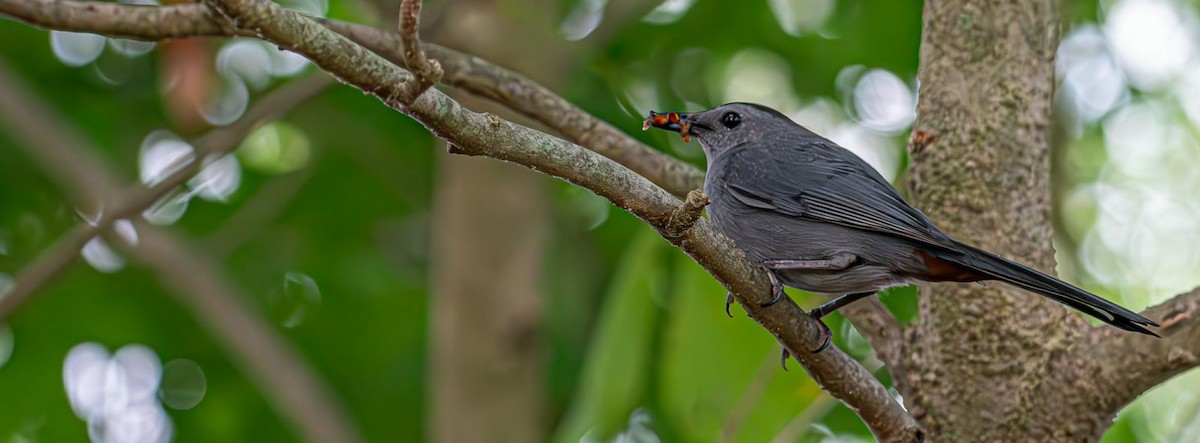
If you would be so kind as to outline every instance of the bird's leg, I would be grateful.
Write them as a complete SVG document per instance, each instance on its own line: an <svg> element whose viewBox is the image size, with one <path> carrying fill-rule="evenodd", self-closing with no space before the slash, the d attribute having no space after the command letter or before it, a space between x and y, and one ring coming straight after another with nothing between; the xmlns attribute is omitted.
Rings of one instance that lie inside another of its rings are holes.
<svg viewBox="0 0 1200 443"><path fill-rule="evenodd" d="M831 301L821 305L809 311L808 315L818 322L820 328L819 337L823 343L812 353L820 352L830 344L832 334L831 330L824 323L822 319L824 316L837 310L853 302L874 294L876 293L873 291L843 295Z"/></svg>
<svg viewBox="0 0 1200 443"><path fill-rule="evenodd" d="M761 264L769 270L813 270L836 271L843 270L851 266L857 259L856 255L848 253L843 253L836 255L829 259L807 260L764 260Z"/></svg>
<svg viewBox="0 0 1200 443"><path fill-rule="evenodd" d="M847 269L857 261L858 257L851 253L836 254L831 259L805 260L765 260L760 263L767 272L771 284L774 297L771 301L761 304L762 307L768 307L776 303L782 298L783 289L774 270L810 270L839 271ZM833 312L846 305L875 293L874 291L844 295L815 308L808 313L819 325L819 337L821 344L811 352L818 353L830 345L832 332L821 319L829 313ZM781 365L786 371L786 361L790 354L788 350L784 347L781 357ZM731 293L727 295L726 306L727 315L732 316L728 310L733 298Z"/></svg>
<svg viewBox="0 0 1200 443"><path fill-rule="evenodd" d="M826 315L835 311L849 304L876 293L872 291L859 293L843 295L831 301L821 305L809 311L809 315L816 319L820 319Z"/></svg>
<svg viewBox="0 0 1200 443"><path fill-rule="evenodd" d="M782 286L774 272L776 270L814 270L837 271L846 269L857 261L857 256L848 252L836 255L829 259L807 260L765 260L760 263L766 270L771 281L774 298L770 301L759 306L766 307L772 306L780 300L784 292Z"/></svg>

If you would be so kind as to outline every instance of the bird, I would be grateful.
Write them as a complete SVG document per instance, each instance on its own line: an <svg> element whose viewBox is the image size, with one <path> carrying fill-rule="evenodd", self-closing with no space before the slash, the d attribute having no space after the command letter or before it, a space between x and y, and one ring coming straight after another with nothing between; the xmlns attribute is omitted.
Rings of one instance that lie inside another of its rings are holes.
<svg viewBox="0 0 1200 443"><path fill-rule="evenodd" d="M762 306L773 306L782 296L785 286L835 298L808 312L822 326L820 351L828 345L832 334L820 318L886 288L918 282L972 282L1001 281L1075 309L1120 329L1158 337L1146 327L1159 324L1112 302L1042 272L952 238L937 228L925 214L908 203L886 179L856 154L798 124L781 112L759 104L734 102L695 113L651 113L643 124L643 130L653 127L681 133L685 142L698 138L708 164L703 189L712 202L705 209L714 228L734 241L750 261L764 268L772 286L773 299ZM727 314L732 294L726 300Z"/></svg>

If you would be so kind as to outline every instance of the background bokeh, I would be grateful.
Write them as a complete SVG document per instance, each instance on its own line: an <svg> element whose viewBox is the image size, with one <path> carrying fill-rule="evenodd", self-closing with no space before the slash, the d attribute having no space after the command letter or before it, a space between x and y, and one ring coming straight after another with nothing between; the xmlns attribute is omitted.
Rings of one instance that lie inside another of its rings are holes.
<svg viewBox="0 0 1200 443"><path fill-rule="evenodd" d="M212 256L342 399L354 422L371 442L428 440L431 304L430 239L440 148L421 126L348 87L336 87L255 131L234 154L212 162L202 174L143 214L148 220L188 235L197 251ZM545 179L553 211L543 265L540 341L545 369L540 393L549 408L542 433L558 441L870 441L869 434L853 414L818 388L802 371L778 369L778 344L735 307L732 320L721 310L725 292L710 276L633 217L583 190ZM914 0L790 0L714 1L500 0L497 14L569 53L539 75L570 101L672 155L703 167L699 147L663 133L638 131L646 110L698 110L732 100L770 105L857 153L890 179L902 180L907 139L920 86L916 78L922 3ZM1137 311L1200 284L1200 2L1183 0L1078 0L1065 5L1057 66L1055 185L1059 274ZM292 441L298 437L190 312L164 291L151 271L96 238L80 251L81 260L44 288L0 329L0 441ZM305 60L253 39L206 39L155 44L44 30L0 19L0 60L89 140L105 161L131 181L153 183L193 152L187 141L208 128L230 124L266 92L315 70ZM0 295L22 268L88 214L70 206L60 186L0 130ZM1122 413L1104 441L1200 441L1200 372L1191 371L1146 394ZM313 14L367 23L394 21L395 4L386 0L291 0L280 3ZM836 316L828 319L839 345L887 378L866 342ZM439 33L470 32L471 18L456 15L453 0L425 2ZM905 320L915 315L915 291L901 287L883 298ZM516 48L496 62L533 67L542 55L536 48ZM807 307L820 301L795 290L790 294ZM117 224L118 235L137 236L131 225Z"/></svg>

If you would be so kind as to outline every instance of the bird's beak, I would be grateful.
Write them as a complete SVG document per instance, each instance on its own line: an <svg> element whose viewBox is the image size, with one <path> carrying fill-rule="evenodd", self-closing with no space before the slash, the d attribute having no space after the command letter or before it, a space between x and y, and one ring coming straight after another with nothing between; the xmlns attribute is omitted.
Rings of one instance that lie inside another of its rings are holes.
<svg viewBox="0 0 1200 443"><path fill-rule="evenodd" d="M651 111L643 123L643 130L647 130L651 127L677 132L681 134L685 142L690 141L690 137L697 134L695 129L710 129L707 125L698 122L694 113L678 113L674 112L662 113L658 113Z"/></svg>

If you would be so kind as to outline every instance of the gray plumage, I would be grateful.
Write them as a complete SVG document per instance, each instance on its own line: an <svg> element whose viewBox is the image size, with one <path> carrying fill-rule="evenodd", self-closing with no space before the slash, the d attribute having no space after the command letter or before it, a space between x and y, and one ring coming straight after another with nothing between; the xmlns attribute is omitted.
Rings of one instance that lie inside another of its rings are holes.
<svg viewBox="0 0 1200 443"><path fill-rule="evenodd" d="M779 283L807 291L834 296L854 295L841 303L814 313L817 317L878 290L915 281L969 281L1000 280L1077 309L1121 329L1155 335L1144 327L1158 324L1120 306L1043 273L957 241L942 233L923 213L909 205L883 177L853 153L799 125L777 111L754 104L730 103L705 112L686 114L652 114L646 124L698 137L708 161L704 192L713 199L707 213L717 229L734 240L752 262L763 264Z"/></svg>

